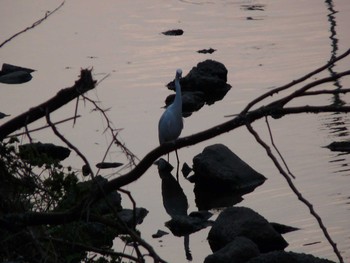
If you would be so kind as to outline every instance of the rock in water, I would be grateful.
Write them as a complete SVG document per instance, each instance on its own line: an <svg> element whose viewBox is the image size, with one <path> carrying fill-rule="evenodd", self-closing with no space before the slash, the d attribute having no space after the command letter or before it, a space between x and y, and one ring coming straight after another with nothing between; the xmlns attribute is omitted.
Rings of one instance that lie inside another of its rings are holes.
<svg viewBox="0 0 350 263"><path fill-rule="evenodd" d="M254 242L258 247L260 252L264 253L276 250L282 250L289 245L284 239L273 227L266 219L251 209L244 207L228 207L219 215L211 229L208 236L208 241L213 252L221 249L236 238L242 236L247 238Z"/></svg>
<svg viewBox="0 0 350 263"><path fill-rule="evenodd" d="M31 80L32 78L31 73L35 71L35 70L28 68L21 67L9 64L4 63L1 70L0 71L0 83L11 84L19 84L27 82Z"/></svg>
<svg viewBox="0 0 350 263"><path fill-rule="evenodd" d="M196 180L201 182L205 181L211 186L220 188L220 191L224 189L228 190L245 192L249 192L256 187L262 184L266 179L264 176L257 172L235 154L227 147L221 144L216 144L207 147L199 154L193 158L193 169L196 175Z"/></svg>

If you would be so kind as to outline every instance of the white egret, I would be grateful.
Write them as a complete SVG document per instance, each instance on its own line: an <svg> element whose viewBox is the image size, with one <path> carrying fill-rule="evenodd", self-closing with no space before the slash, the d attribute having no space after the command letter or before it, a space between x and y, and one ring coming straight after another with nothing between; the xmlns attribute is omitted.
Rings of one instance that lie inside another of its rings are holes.
<svg viewBox="0 0 350 263"><path fill-rule="evenodd" d="M180 79L182 75L182 70L177 68L175 79L175 83L176 93L175 98L172 104L168 106L164 113L162 115L159 122L158 128L158 132L159 140L160 144L167 142L176 140L180 135L183 128L182 109L182 97L181 92ZM178 166L179 164L179 160L177 150L175 150Z"/></svg>

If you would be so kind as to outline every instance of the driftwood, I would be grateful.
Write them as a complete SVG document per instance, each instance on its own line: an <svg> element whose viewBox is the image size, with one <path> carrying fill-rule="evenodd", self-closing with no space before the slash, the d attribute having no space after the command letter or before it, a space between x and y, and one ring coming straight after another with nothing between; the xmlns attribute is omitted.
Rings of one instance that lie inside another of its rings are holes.
<svg viewBox="0 0 350 263"><path fill-rule="evenodd" d="M96 81L94 81L91 74L91 70L85 69L81 71L80 78L75 82L74 86L60 90L56 95L47 101L37 106L30 109L26 112L12 119L0 126L0 140L2 140L8 136L15 131L22 128L31 123L41 118L46 116L47 113L50 113L60 108L64 105L78 97L82 94L94 88Z"/></svg>

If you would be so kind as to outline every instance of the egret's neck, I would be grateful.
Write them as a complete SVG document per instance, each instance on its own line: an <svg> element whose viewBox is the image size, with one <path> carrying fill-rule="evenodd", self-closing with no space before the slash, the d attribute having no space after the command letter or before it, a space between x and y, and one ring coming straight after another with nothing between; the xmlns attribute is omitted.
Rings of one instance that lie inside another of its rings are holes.
<svg viewBox="0 0 350 263"><path fill-rule="evenodd" d="M178 78L176 78L175 81L176 94L175 98L174 103L178 109L182 112L182 100L181 89L180 82Z"/></svg>

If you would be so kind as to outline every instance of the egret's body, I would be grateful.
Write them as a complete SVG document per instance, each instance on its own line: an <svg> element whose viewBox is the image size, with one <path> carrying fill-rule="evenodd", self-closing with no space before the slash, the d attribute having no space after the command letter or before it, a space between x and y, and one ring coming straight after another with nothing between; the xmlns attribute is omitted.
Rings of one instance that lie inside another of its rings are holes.
<svg viewBox="0 0 350 263"><path fill-rule="evenodd" d="M160 144L167 142L176 140L180 135L183 128L182 109L182 99L181 92L180 79L183 71L179 68L176 72L175 83L176 93L175 98L173 102L165 111L162 115L159 122L158 129L159 140ZM177 159L179 163L177 152L176 151Z"/></svg>

